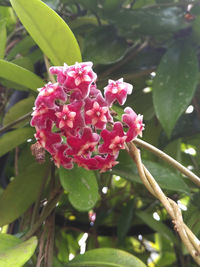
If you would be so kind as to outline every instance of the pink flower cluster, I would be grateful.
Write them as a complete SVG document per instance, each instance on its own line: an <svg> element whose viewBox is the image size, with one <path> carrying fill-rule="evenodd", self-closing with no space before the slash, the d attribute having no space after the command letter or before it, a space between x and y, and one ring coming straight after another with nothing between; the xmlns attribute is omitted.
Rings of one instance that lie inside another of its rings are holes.
<svg viewBox="0 0 200 267"><path fill-rule="evenodd" d="M110 80L108 84L104 89L104 98L101 92L96 86L97 75L93 71L91 62L77 63L72 66L65 65L62 67L50 67L50 73L57 76L57 83L47 83L44 87L39 89L39 94L35 102L35 107L32 116L31 125L36 128L36 132L35 136L39 144L51 154L55 164L58 167L62 166L70 170L75 162L80 166L90 170L100 170L100 172L104 172L110 169L118 163L116 160L120 149L125 149L125 142L129 142L141 134L144 127L142 115L138 115L129 107L125 108L125 113L121 118L128 131L124 131L122 122L114 122L110 112L111 105L116 101L122 106L126 100L128 94L132 94L132 85L125 83L122 78L116 81Z"/></svg>

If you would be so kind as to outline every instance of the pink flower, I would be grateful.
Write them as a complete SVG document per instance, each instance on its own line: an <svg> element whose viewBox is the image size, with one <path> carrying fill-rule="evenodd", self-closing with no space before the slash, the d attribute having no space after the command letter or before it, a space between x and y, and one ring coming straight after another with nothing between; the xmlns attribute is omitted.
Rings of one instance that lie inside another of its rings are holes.
<svg viewBox="0 0 200 267"><path fill-rule="evenodd" d="M63 89L58 83L52 84L53 83L47 83L43 88L37 89L39 90L39 94L35 102L35 105L37 108L41 106L45 106L49 108L55 108L56 106L55 101L58 100L62 100L64 103L67 99L67 96Z"/></svg>
<svg viewBox="0 0 200 267"><path fill-rule="evenodd" d="M50 71L51 74L57 75L57 81L61 84L63 85L66 79L66 74L65 74L67 69L69 68L67 64L64 63L64 66L56 66L50 67L49 71Z"/></svg>
<svg viewBox="0 0 200 267"><path fill-rule="evenodd" d="M105 101L101 95L100 93L96 98L92 100L89 98L88 97L85 101L85 120L86 124L90 124L94 126L98 129L104 129L106 126L107 121L111 122L113 121L111 115L110 115L108 106L107 106Z"/></svg>
<svg viewBox="0 0 200 267"><path fill-rule="evenodd" d="M109 109L114 101L118 101L120 105L124 104L128 94L132 93L132 85L125 83L122 78L116 81L109 80L109 84L105 88L105 99L95 83L98 76L93 71L91 62L84 63L77 63L71 67L67 65L49 68L51 73L57 75L57 83L54 84L50 83L39 89L39 94L35 102L35 108L32 115L31 125L35 127L36 131L35 137L38 145L47 150L51 155L57 168L61 166L67 169L73 168L73 162L77 163L81 167L91 170L98 170L102 172L109 170L118 163L117 159L120 149L125 149L125 142L129 142L138 135L142 135L142 131L144 128L142 121L142 116L137 114L129 107L125 109L125 113L122 117L122 121L127 124L129 128L126 134L123 129L122 122L114 122Z"/></svg>
<svg viewBox="0 0 200 267"><path fill-rule="evenodd" d="M45 130L38 130L35 135L36 140L40 143L40 145L46 149L49 153L54 154L56 150L55 144L61 144L62 139L61 138L59 134L50 132L51 131Z"/></svg>
<svg viewBox="0 0 200 267"><path fill-rule="evenodd" d="M105 172L108 170L112 169L118 162L116 160L117 156L114 156L109 154L105 157L98 155L94 156L93 158L80 156L74 156L74 161L79 165L77 166L82 167L89 170L96 170L100 169L100 173Z"/></svg>
<svg viewBox="0 0 200 267"><path fill-rule="evenodd" d="M31 126L34 126L38 128L39 129L43 129L47 128L47 125L50 126L50 130L51 128L53 123L56 119L55 110L53 109L49 109L49 108L44 106L40 106L40 107L35 109L32 114L33 117L31 121Z"/></svg>
<svg viewBox="0 0 200 267"><path fill-rule="evenodd" d="M120 79L116 81L110 80L109 81L109 85L104 88L105 92L105 96L106 100L110 106L116 99L120 105L123 105L125 103L127 96L127 94L131 94L132 92L133 87L131 84L124 82L123 83L123 78Z"/></svg>
<svg viewBox="0 0 200 267"><path fill-rule="evenodd" d="M67 105L63 105L60 111L56 112L55 114L57 117L57 124L56 122L57 127L63 130L67 135L70 134L75 134L76 130L84 126L84 121L81 113L81 109L83 104L81 101L77 101Z"/></svg>
<svg viewBox="0 0 200 267"><path fill-rule="evenodd" d="M142 136L142 131L144 130L143 117L142 115L138 115L131 109L133 108L128 107L124 109L125 114L122 115L122 121L126 123L129 127L129 129L127 132L127 137L126 142L130 142L131 141L139 135L140 136Z"/></svg>
<svg viewBox="0 0 200 267"><path fill-rule="evenodd" d="M53 155L53 159L55 164L58 168L62 165L64 168L68 169L72 169L73 167L72 158L68 157L67 152L66 152L68 148L68 146L64 144L59 144L55 146L55 153Z"/></svg>
<svg viewBox="0 0 200 267"><path fill-rule="evenodd" d="M61 67L56 67L50 68L50 72L53 74L57 74L58 78L58 81L64 86L67 91L74 90L79 90L83 98L87 97L89 93L89 87L91 83L96 81L97 77L97 75L93 72L92 67L92 62L77 63L76 61L76 64L68 67L65 63L65 65L61 70Z"/></svg>
<svg viewBox="0 0 200 267"><path fill-rule="evenodd" d="M99 152L102 153L108 153L114 155L116 155L120 149L125 149L125 142L127 137L125 136L121 122L115 122L114 126L111 132L106 129L104 129L101 133L101 137L103 138L104 142L103 144L99 146Z"/></svg>
<svg viewBox="0 0 200 267"><path fill-rule="evenodd" d="M88 153L90 155L92 151L94 151L97 144L98 144L100 137L98 134L92 132L91 128L87 127L86 126L83 130L83 131L82 135L76 136L77 137L73 136L67 138L67 142L71 147L72 148L68 150L68 154L71 155L78 155L76 156L86 155L87 157Z"/></svg>

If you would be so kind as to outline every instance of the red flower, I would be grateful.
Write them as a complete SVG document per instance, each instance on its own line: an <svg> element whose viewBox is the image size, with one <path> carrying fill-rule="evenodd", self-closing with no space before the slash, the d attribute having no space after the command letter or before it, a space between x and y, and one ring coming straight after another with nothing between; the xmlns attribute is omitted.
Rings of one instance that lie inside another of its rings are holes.
<svg viewBox="0 0 200 267"><path fill-rule="evenodd" d="M98 134L92 132L91 128L85 127L83 130L83 131L82 135L79 135L75 137L72 136L67 138L67 142L71 147L72 148L68 150L68 154L71 155L78 155L76 156L86 155L87 157L88 153L90 155L92 151L94 151L97 144L98 144L100 137Z"/></svg>
<svg viewBox="0 0 200 267"><path fill-rule="evenodd" d="M109 154L105 157L98 155L94 156L93 158L80 156L74 156L74 161L79 165L77 166L82 167L89 170L95 170L100 169L100 173L105 172L108 170L112 169L118 162L116 160L117 156L114 156Z"/></svg>
<svg viewBox="0 0 200 267"><path fill-rule="evenodd" d="M106 123L109 121L112 122L113 120L109 112L109 109L105 101L101 95L102 94L98 94L96 98L91 100L92 99L88 98L85 101L85 120L86 124L90 124L94 126L99 129L103 129L106 127Z"/></svg>
<svg viewBox="0 0 200 267"><path fill-rule="evenodd" d="M68 148L68 146L64 144L59 144L55 146L55 151L56 151L54 155L53 153L53 157L55 165L59 168L61 165L65 168L68 169L72 169L73 167L72 158L68 157L67 152L66 152Z"/></svg>
<svg viewBox="0 0 200 267"><path fill-rule="evenodd" d="M142 115L138 115L131 109L133 108L128 107L124 109L124 110L126 114L123 114L122 117L122 121L126 123L129 127L129 129L127 132L127 137L126 142L130 142L131 141L139 135L140 136L142 136L142 131L144 130L143 117Z"/></svg>
<svg viewBox="0 0 200 267"><path fill-rule="evenodd" d="M49 153L54 154L56 152L56 148L55 145L57 144L61 144L61 142L62 140L60 135L56 133L53 133L47 130L38 130L35 135L36 140L40 143L40 145L46 149Z"/></svg>
<svg viewBox="0 0 200 267"><path fill-rule="evenodd" d="M79 90L83 98L87 97L89 93L89 87L91 83L96 81L97 75L93 72L92 67L92 62L85 62L83 63L77 63L74 65L69 67L65 64L64 68L58 67L54 67L50 68L50 72L57 75L58 77L58 81L64 86L67 91L74 90Z"/></svg>
<svg viewBox="0 0 200 267"><path fill-rule="evenodd" d="M42 106L39 106L41 107L35 109L32 114L33 117L31 121L31 126L34 126L38 128L39 129L43 129L47 128L47 125L51 127L49 127L51 130L53 122L56 120L55 110L54 109L50 109L46 107Z"/></svg>
<svg viewBox="0 0 200 267"><path fill-rule="evenodd" d="M38 89L39 90L39 94L35 102L35 105L37 108L41 106L45 106L49 108L54 108L56 107L55 102L57 100L61 100L65 102L67 100L67 96L63 89L58 83L52 84L53 83L49 83L42 88Z"/></svg>
<svg viewBox="0 0 200 267"><path fill-rule="evenodd" d="M90 170L97 170L104 172L110 169L118 163L116 160L120 149L125 149L125 142L129 142L138 135L141 135L144 128L142 121L142 116L137 114L129 107L125 109L125 113L122 117L123 122L127 124L129 128L126 134L121 122L114 122L109 109L113 102L117 100L122 106L127 98L127 94L131 94L132 90L132 85L125 83L122 78L116 81L109 80L109 85L105 88L105 99L95 84L97 77L93 71L91 62L77 63L72 66L67 66L65 63L63 67L51 67L50 72L57 75L57 83L53 84L49 83L39 90L39 94L35 102L35 109L32 115L31 125L36 128L36 132L35 136L39 145L46 149L52 156L54 162L57 167L63 166L64 168L71 169L75 161L80 166ZM106 127L112 128L110 131Z"/></svg>
<svg viewBox="0 0 200 267"><path fill-rule="evenodd" d="M106 100L110 106L115 100L117 100L120 105L122 105L125 103L127 96L127 94L131 94L132 92L133 87L131 84L123 82L123 78L120 79L116 81L110 80L109 81L109 85L104 88L105 92L105 96Z"/></svg>
<svg viewBox="0 0 200 267"><path fill-rule="evenodd" d="M72 104L64 105L62 106L60 111L56 112L55 114L57 117L57 124L56 122L57 127L64 131L66 135L71 134L69 135L75 134L78 129L84 126L84 121L81 113L81 109L83 104L81 101L76 101L78 102L73 102Z"/></svg>
<svg viewBox="0 0 200 267"><path fill-rule="evenodd" d="M105 129L101 132L101 137L103 138L104 142L103 144L99 146L99 152L102 153L108 153L114 155L116 155L120 149L125 149L125 142L127 137L126 137L124 133L122 124L120 122L116 122L113 127L112 131L107 131L109 130Z"/></svg>

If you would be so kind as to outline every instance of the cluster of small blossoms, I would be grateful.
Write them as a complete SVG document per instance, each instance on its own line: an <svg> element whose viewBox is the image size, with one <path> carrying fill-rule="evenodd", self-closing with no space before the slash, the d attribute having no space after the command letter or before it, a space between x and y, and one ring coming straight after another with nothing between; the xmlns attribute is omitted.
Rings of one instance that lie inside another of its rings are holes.
<svg viewBox="0 0 200 267"><path fill-rule="evenodd" d="M137 114L129 107L125 108L125 113L122 117L122 122L114 122L110 109L116 100L122 106L125 102L128 94L132 94L132 86L121 79L116 81L110 80L108 84L104 89L104 98L101 92L96 86L97 75L92 71L92 62L86 62L82 63L77 63L72 66L65 65L61 67L50 67L50 73L57 76L57 83L47 83L44 87L39 89L39 94L35 102L34 112L32 114L31 125L35 127L36 131L35 137L39 145L50 153L54 162L57 167L63 166L64 168L71 169L74 163L89 170L100 170L100 172L104 172L110 169L117 164L117 159L120 149L125 149L125 142L130 142L139 135L141 136L144 125L142 121L143 117ZM124 131L124 125L128 130Z"/></svg>

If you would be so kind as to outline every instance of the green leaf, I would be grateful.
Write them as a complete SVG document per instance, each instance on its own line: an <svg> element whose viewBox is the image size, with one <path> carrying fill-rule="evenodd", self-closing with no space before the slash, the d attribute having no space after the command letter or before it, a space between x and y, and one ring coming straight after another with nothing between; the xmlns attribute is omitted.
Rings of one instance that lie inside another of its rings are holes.
<svg viewBox="0 0 200 267"><path fill-rule="evenodd" d="M109 26L102 26L88 35L85 39L84 43L83 52L83 57L84 61L90 60L94 62L94 64L107 64L112 63L120 59L125 53L128 46L125 40L124 39L117 36L113 27Z"/></svg>
<svg viewBox="0 0 200 267"><path fill-rule="evenodd" d="M25 87L34 91L43 86L44 84L43 80L38 76L28 70L21 67L17 65L10 62L8 62L4 60L0 60L0 77L17 84L23 86L23 91Z"/></svg>
<svg viewBox="0 0 200 267"><path fill-rule="evenodd" d="M33 163L25 169L11 182L0 196L0 226L2 226L12 222L25 212L36 199L38 195L42 181L47 171L47 165L40 165L37 163Z"/></svg>
<svg viewBox="0 0 200 267"><path fill-rule="evenodd" d="M153 162L154 161L143 160L144 165L147 167L161 188L170 190L175 191L183 192L188 194L191 191L183 180L183 178L175 172L161 164ZM139 177L136 166L132 159L130 157L127 152L123 151L121 151L118 159L119 163L119 164L114 167L112 171L115 174L134 182L137 182L142 183Z"/></svg>
<svg viewBox="0 0 200 267"><path fill-rule="evenodd" d="M4 155L5 154L14 148L23 143L26 142L27 139L32 138L34 133L34 129L30 127L26 128L19 128L19 129L8 132L2 136L0 138L0 145L1 149L0 152L0 156Z"/></svg>
<svg viewBox="0 0 200 267"><path fill-rule="evenodd" d="M8 61L16 57L16 55L20 54L21 56L25 56L29 53L31 48L34 46L36 46L36 44L30 36L26 36L26 37L17 43L9 52L6 58Z"/></svg>
<svg viewBox="0 0 200 267"><path fill-rule="evenodd" d="M131 254L124 251L118 249L108 248L98 248L100 249L95 249L88 251L83 255L80 255L76 257L70 262L65 266L70 267L74 267L72 266L79 267L90 267L88 266L97 267L126 267L145 267L146 265L139 259Z"/></svg>
<svg viewBox="0 0 200 267"><path fill-rule="evenodd" d="M37 238L35 237L31 237L30 239L24 242L12 247L7 249L8 250L1 252L0 250L0 266L5 267L20 267L22 266L30 259L34 252L36 248L37 244Z"/></svg>
<svg viewBox="0 0 200 267"><path fill-rule="evenodd" d="M153 217L153 214L151 215L146 212L145 212L139 211L141 212L136 212L136 215L141 219L145 222L144 223L151 227L152 229L161 234L166 238L172 242L178 244L178 241L173 233L165 224L160 221L156 221Z"/></svg>
<svg viewBox="0 0 200 267"><path fill-rule="evenodd" d="M29 1L25 0L11 0L11 4L19 17L21 21L24 26L41 49L47 57L51 60L54 65L61 65L65 62L70 65L75 63L76 61L81 62L81 56L79 47L77 42L73 34L65 22L55 12L40 0L33 0Z"/></svg>
<svg viewBox="0 0 200 267"><path fill-rule="evenodd" d="M6 113L4 117L3 124L4 126L13 122L22 116L26 114L31 111L34 104L35 98L31 96L31 97L24 99L20 101L10 108L7 113ZM17 128L23 125L29 121L30 121L30 118L28 118L28 119L12 127Z"/></svg>
<svg viewBox="0 0 200 267"><path fill-rule="evenodd" d="M117 235L119 239L120 242L123 242L124 238L125 238L132 223L134 208L134 199L131 199L127 204L127 205L122 208L120 217L119 218L117 229Z"/></svg>
<svg viewBox="0 0 200 267"><path fill-rule="evenodd" d="M155 109L157 116L169 137L177 121L180 116L186 109L190 103L194 94L196 87L198 83L198 75L199 71L197 55L195 50L193 46L187 42L183 42L179 43L175 43L166 53L163 57L156 73L156 76L153 83L153 100Z"/></svg>
<svg viewBox="0 0 200 267"><path fill-rule="evenodd" d="M99 197L98 190L98 185L96 179L96 177L93 171L89 171L82 168L78 168L76 165L72 170L67 170L63 168L60 168L59 172L60 176L60 180L63 187L69 194L69 200L74 207L78 210L83 211L87 211L93 208L97 201Z"/></svg>
<svg viewBox="0 0 200 267"><path fill-rule="evenodd" d="M26 142L27 139L32 138L35 131L33 128L29 127L25 128L22 128L8 132L2 136L0 138L0 145L1 149L0 152L0 156L4 155L5 154L17 146L25 142Z"/></svg>
<svg viewBox="0 0 200 267"><path fill-rule="evenodd" d="M5 23L2 23L2 21L0 21L0 59L3 59L4 57L6 45L7 38L6 27Z"/></svg>
<svg viewBox="0 0 200 267"><path fill-rule="evenodd" d="M6 250L11 248L23 242L18 238L12 235L1 233L0 234L0 255L3 251L7 251Z"/></svg>
<svg viewBox="0 0 200 267"><path fill-rule="evenodd" d="M129 37L135 39L137 35L158 35L172 33L182 29L188 27L188 23L184 21L184 12L182 8L178 7L163 7L153 6L155 7L143 8L139 8L134 10L125 8L122 8L113 12L105 12L103 9L103 14L105 18L116 25L119 29L121 35Z"/></svg>
<svg viewBox="0 0 200 267"><path fill-rule="evenodd" d="M28 70L32 72L34 72L34 66L29 57L20 57L18 58L17 58L13 60L12 59L12 63L13 63Z"/></svg>

